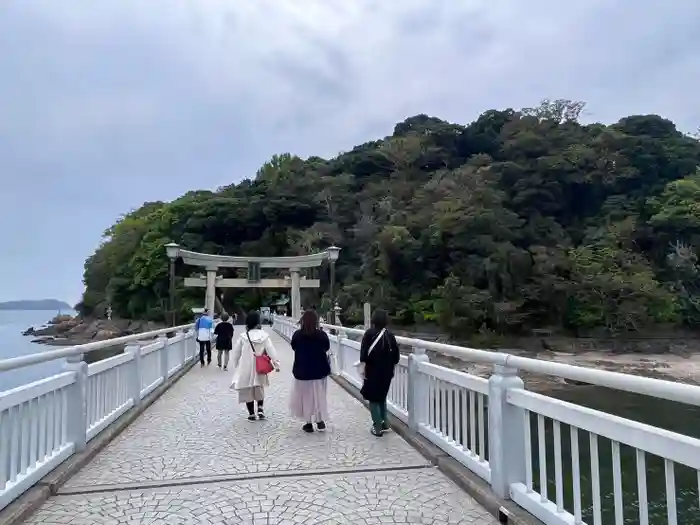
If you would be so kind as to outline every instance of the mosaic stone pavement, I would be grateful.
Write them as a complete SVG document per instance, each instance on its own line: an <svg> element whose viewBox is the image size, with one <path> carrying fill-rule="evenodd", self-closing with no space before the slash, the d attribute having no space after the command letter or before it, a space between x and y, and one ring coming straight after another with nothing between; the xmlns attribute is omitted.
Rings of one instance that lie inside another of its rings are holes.
<svg viewBox="0 0 700 525"><path fill-rule="evenodd" d="M282 362L282 371L271 378L272 386L266 391L266 421L248 422L244 405L239 405L235 393L228 388L232 373L219 370L214 362L206 368L195 367L160 398L145 413L67 483L58 495L50 499L28 520L28 524L270 524L378 524L383 523L496 525L496 520L396 434L390 433L379 439L370 435L368 410L331 380L328 386L330 418L326 432L302 433L301 423L289 417L288 402L291 385L292 353L284 339L270 332Z"/></svg>

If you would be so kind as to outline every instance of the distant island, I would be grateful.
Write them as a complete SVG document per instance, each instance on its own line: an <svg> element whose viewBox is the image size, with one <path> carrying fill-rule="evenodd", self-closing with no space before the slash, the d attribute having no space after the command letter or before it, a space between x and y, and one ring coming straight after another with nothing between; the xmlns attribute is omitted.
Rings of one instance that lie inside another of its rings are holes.
<svg viewBox="0 0 700 525"><path fill-rule="evenodd" d="M40 300L23 300L0 302L0 310L33 311L45 310L48 311L72 311L73 307L66 302L53 299L42 299Z"/></svg>

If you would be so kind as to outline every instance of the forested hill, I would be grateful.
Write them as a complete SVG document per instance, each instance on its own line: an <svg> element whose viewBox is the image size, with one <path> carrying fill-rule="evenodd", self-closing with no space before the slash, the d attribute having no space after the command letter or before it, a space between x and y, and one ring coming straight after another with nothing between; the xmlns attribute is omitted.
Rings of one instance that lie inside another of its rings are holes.
<svg viewBox="0 0 700 525"><path fill-rule="evenodd" d="M655 115L629 116L612 125L578 123L582 104L566 101L544 101L538 108L486 112L466 127L419 114L396 125L391 136L358 146L331 159L276 155L251 179L213 191L193 191L172 202L147 203L121 219L105 233L105 241L86 262L84 278L86 289L80 309L87 314L104 308L109 296L116 314L126 317L161 317L168 298L168 266L163 244L173 240L192 250L218 254L287 255L312 253L333 244L343 247L338 265L339 301L345 315L358 319L363 300L390 309L399 323L432 320L454 335L480 331L515 333L541 328L579 332L601 327L614 333L644 329L656 324L700 324L700 171L700 142L678 131L672 122ZM182 308L202 301L200 290L181 293L178 301ZM308 298L321 308L327 307L327 298ZM238 296L240 302L257 300L254 295ZM178 277L186 275L189 269L177 266Z"/></svg>
<svg viewBox="0 0 700 525"><path fill-rule="evenodd" d="M0 302L0 310L25 311L29 310L56 311L69 311L73 309L68 303L54 299L41 299L39 300L21 300Z"/></svg>

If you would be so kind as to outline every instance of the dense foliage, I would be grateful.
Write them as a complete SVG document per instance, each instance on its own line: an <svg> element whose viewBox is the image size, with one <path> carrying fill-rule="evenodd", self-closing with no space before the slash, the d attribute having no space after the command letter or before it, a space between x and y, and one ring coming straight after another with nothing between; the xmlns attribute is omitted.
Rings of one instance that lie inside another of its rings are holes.
<svg viewBox="0 0 700 525"><path fill-rule="evenodd" d="M629 116L612 125L578 123L583 104L558 100L525 110L487 111L467 127L419 114L397 125L390 137L361 145L328 161L314 156L305 160L289 154L275 156L260 169L255 178L214 191L193 191L170 203L148 203L122 218L106 232L104 242L85 263L85 293L79 309L87 314L103 309L109 300L117 314L127 317L162 317L168 295L168 265L163 244L173 240L190 249L216 254L287 255L312 253L333 244L342 247L338 270L340 304L346 316L359 319L363 300L390 309L400 323L435 321L453 335L480 332L513 333L538 328L578 331L602 328L614 334L659 324L700 324L700 171L700 142L678 131L672 122L655 115ZM202 290L182 290L178 284L178 301L182 308L201 303ZM327 308L327 269L321 269L322 295L305 296L304 302ZM242 307L252 307L264 297L239 292L233 299ZM177 265L180 278L193 270Z"/></svg>

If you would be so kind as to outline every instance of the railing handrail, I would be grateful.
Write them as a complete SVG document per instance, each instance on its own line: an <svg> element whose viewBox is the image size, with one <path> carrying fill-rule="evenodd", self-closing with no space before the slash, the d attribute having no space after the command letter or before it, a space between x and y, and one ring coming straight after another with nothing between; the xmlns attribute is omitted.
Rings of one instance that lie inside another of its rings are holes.
<svg viewBox="0 0 700 525"><path fill-rule="evenodd" d="M700 386L691 384L598 369L519 356L503 352L476 349L400 336L396 336L397 342L409 346L418 347L469 361L502 366L543 375L554 376L576 381L683 403L700 407ZM364 335L364 330L350 328L322 323L322 327L356 335ZM276 315L276 319L294 326L295 321L291 318Z"/></svg>
<svg viewBox="0 0 700 525"><path fill-rule="evenodd" d="M132 343L137 341L162 335L173 332L182 331L194 327L193 323L188 324L119 337L115 338L78 345L21 356L0 360L0 372L7 371L31 365L63 358L80 355L122 344Z"/></svg>

